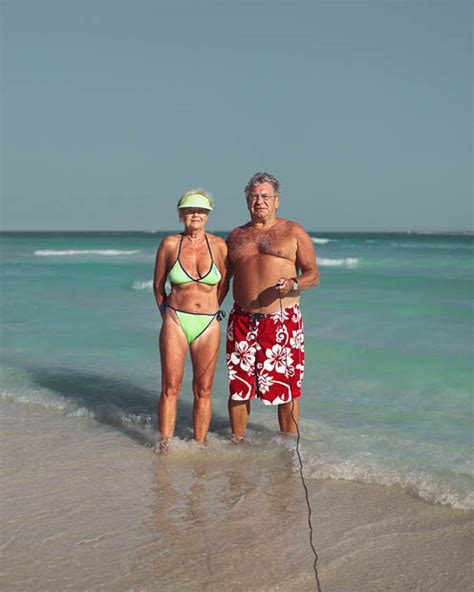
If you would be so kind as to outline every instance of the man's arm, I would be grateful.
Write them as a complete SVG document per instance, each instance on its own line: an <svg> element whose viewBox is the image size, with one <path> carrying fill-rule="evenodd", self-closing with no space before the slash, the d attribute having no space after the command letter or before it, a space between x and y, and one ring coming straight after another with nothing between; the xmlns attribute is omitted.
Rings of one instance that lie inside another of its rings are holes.
<svg viewBox="0 0 474 592"><path fill-rule="evenodd" d="M229 288L230 274L230 264L228 254L228 248L226 243L223 239L219 239L218 250L218 254L219 262L218 266L221 273L221 280L218 285L217 292L219 307L225 299Z"/></svg>
<svg viewBox="0 0 474 592"><path fill-rule="evenodd" d="M320 276L319 269L317 264L315 251L313 241L307 232L300 226L296 224L297 240L298 245L296 257L297 267L301 272L297 279L300 290L305 290L320 284Z"/></svg>
<svg viewBox="0 0 474 592"><path fill-rule="evenodd" d="M235 228L229 235L226 240L225 276L219 285L218 290L218 297L219 305L223 302L229 290L230 282L234 274L231 254L233 242L238 231L238 228Z"/></svg>
<svg viewBox="0 0 474 592"><path fill-rule="evenodd" d="M300 273L296 278L280 278L277 284L281 297L285 297L293 291L295 279L298 284L298 291L304 291L320 284L320 276L315 253L313 241L309 235L299 224L293 223L293 233L297 243L296 258L295 264Z"/></svg>

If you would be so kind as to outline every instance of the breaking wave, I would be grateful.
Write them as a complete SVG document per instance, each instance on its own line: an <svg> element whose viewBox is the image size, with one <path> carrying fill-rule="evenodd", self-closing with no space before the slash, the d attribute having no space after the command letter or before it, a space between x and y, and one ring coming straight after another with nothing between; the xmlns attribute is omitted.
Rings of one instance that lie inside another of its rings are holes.
<svg viewBox="0 0 474 592"><path fill-rule="evenodd" d="M335 239L320 238L312 237L311 237L313 242L316 244L326 244L330 242L336 242Z"/></svg>
<svg viewBox="0 0 474 592"><path fill-rule="evenodd" d="M456 509L469 510L474 509L474 491L457 491L446 484L437 483L435 476L415 470L404 473L393 468L388 469L375 463L356 462L353 458L336 460L322 457L317 459L312 455L307 455L307 466L306 470L311 479L329 479L354 481L387 486L397 485L409 493L421 498L430 503L435 504L448 505Z"/></svg>
<svg viewBox="0 0 474 592"><path fill-rule="evenodd" d="M322 258L318 258L318 265L324 267L342 267L353 268L359 265L359 258L344 258L340 259Z"/></svg>
<svg viewBox="0 0 474 592"><path fill-rule="evenodd" d="M154 281L151 280L147 281L137 281L133 282L132 289L135 290L152 290L153 288L153 282Z"/></svg>

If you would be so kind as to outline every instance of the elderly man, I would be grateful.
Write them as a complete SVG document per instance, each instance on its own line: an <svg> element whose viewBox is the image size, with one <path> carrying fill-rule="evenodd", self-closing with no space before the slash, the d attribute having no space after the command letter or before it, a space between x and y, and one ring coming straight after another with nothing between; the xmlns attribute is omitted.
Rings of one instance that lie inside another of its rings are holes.
<svg viewBox="0 0 474 592"><path fill-rule="evenodd" d="M254 175L244 189L251 221L233 230L227 239L229 255L230 270L233 277L233 294L235 302L229 318L227 337L227 365L230 388L229 411L233 440L238 443L244 438L250 412L250 400L259 397L267 405L278 405L278 416L281 432L296 433L299 420L298 399L301 395L301 387L304 370L304 340L302 319L299 307L300 293L319 283L319 274L312 239L298 223L276 217L280 202L279 181L269 173L262 172Z"/></svg>

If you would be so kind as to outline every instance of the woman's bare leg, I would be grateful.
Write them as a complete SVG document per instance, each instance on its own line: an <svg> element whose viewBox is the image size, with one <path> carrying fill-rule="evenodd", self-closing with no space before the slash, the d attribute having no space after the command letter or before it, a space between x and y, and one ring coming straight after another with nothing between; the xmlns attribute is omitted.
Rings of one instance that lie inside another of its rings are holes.
<svg viewBox="0 0 474 592"><path fill-rule="evenodd" d="M162 441L166 441L172 438L175 429L177 401L181 388L184 371L184 363L187 350L187 342L183 332L174 314L169 312L165 315L160 335L160 345L162 376L162 389L158 409L158 423Z"/></svg>
<svg viewBox="0 0 474 592"><path fill-rule="evenodd" d="M194 436L197 442L204 442L206 439L212 414L211 401L211 396L212 386L218 355L220 339L220 329L219 322L214 320L209 327L205 330L203 334L190 344L190 349L193 368L193 382L194 404L193 410L194 432Z"/></svg>

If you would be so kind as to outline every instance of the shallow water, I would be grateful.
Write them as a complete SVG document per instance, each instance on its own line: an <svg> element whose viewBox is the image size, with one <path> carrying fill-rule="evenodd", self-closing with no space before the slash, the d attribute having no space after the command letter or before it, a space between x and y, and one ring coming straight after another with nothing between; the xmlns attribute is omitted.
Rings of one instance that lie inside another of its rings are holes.
<svg viewBox="0 0 474 592"><path fill-rule="evenodd" d="M302 304L306 335L306 368L302 406L303 453L308 474L314 478L333 478L383 484L398 483L424 499L461 508L474 508L472 453L472 353L473 240L472 236L313 234L321 269L321 286L303 295ZM2 257L2 396L6 399L57 411L67 418L93 417L98 424L122 428L150 426L153 433L159 380L157 337L161 322L152 298L151 279L155 251L163 235L159 233L18 233L1 235ZM213 433L225 434L227 387L222 351L213 394L215 415L212 426ZM187 364L178 439L190 438L190 368ZM275 410L262 409L256 403L252 413L252 433L276 429ZM230 297L224 307L230 310Z"/></svg>

